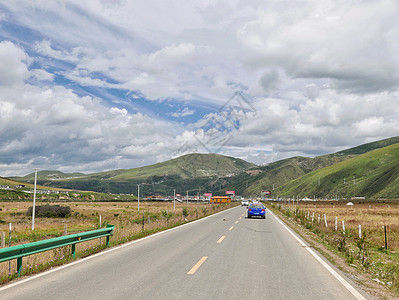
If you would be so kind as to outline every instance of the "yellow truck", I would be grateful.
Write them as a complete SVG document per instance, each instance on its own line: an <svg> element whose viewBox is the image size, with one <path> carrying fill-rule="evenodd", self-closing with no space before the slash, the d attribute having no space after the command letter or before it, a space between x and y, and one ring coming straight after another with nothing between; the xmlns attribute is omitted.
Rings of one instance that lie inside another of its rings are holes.
<svg viewBox="0 0 399 300"><path fill-rule="evenodd" d="M231 202L231 197L227 196L213 196L212 198L211 196L210 203L224 203Z"/></svg>

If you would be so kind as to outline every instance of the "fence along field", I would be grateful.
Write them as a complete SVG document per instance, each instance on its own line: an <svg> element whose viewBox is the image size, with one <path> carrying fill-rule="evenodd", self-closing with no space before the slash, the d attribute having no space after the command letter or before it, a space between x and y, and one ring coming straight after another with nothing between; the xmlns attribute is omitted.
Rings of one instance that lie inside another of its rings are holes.
<svg viewBox="0 0 399 300"><path fill-rule="evenodd" d="M365 271L372 275L373 280L388 286L399 294L399 203L364 203L351 206L339 202L297 203L282 204L272 204L272 208L280 211L288 217L293 219L318 236L330 249L344 257L349 264Z"/></svg>
<svg viewBox="0 0 399 300"><path fill-rule="evenodd" d="M175 203L175 210L173 203L155 202L140 202L140 211L138 211L137 202L76 202L51 203L55 205L68 206L72 209L71 216L64 218L35 218L35 230L32 232L32 218L26 214L32 202L0 202L0 231L4 237L3 243L7 247L60 236L67 234L87 231L104 227L108 224L116 225L114 234L110 239L110 245L113 246L154 233L158 231L200 218L236 205L232 203L220 204L195 204ZM70 247L64 247L29 256L23 259L23 274L28 275L44 270L56 265L60 265L72 260ZM83 257L99 251L105 247L105 240L98 239L76 244L76 258ZM0 263L0 284L4 284L17 276L16 260ZM9 240L9 223L12 223L11 240Z"/></svg>

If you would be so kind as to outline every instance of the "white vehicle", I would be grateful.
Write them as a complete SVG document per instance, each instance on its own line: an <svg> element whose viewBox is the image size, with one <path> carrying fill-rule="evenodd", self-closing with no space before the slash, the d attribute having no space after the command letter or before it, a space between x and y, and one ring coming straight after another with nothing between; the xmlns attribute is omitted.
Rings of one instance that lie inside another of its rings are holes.
<svg viewBox="0 0 399 300"><path fill-rule="evenodd" d="M248 206L249 205L249 201L247 200L242 200L241 202L241 206Z"/></svg>

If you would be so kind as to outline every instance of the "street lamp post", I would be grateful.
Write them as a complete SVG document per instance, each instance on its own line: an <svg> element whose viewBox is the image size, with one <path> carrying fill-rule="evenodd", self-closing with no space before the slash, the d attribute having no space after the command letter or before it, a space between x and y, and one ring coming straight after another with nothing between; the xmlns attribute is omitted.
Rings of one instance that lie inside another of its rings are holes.
<svg viewBox="0 0 399 300"><path fill-rule="evenodd" d="M38 169L34 169L35 171L34 188L33 202L32 215L32 231L34 230L35 220L35 210L36 194L37 178L37 173Z"/></svg>

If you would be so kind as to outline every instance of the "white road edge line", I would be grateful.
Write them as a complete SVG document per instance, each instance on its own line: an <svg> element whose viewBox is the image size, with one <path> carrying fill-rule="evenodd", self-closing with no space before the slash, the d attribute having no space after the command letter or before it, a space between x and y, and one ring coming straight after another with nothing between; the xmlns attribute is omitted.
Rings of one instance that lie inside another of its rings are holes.
<svg viewBox="0 0 399 300"><path fill-rule="evenodd" d="M348 282L332 268L313 250L307 245L289 228L273 213L268 209L267 209L274 218L304 247L319 263L323 266L342 284L356 299L361 300L366 300L366 298L362 295Z"/></svg>
<svg viewBox="0 0 399 300"><path fill-rule="evenodd" d="M109 249L95 254L72 262L43 272L10 284L0 287L0 292L4 290L8 289L21 284L52 273L74 265L91 259L96 257L131 245L154 237L171 231L176 230L189 225L202 221L206 219L222 213L237 208L233 207L220 212L219 212L197 220L175 227L162 231L156 233L142 238L137 240L132 241Z"/></svg>

